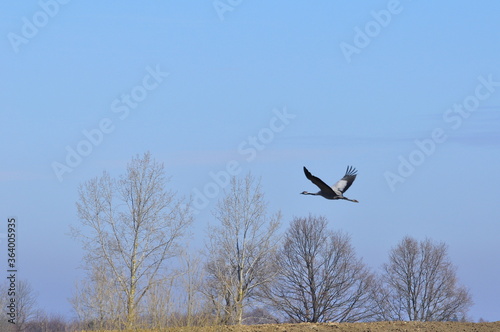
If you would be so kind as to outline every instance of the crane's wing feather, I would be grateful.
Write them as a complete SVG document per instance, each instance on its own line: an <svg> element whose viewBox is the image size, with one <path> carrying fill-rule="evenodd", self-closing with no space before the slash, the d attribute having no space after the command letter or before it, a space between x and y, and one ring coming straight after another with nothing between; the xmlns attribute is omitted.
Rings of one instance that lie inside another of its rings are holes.
<svg viewBox="0 0 500 332"><path fill-rule="evenodd" d="M307 167L303 167L306 178L308 179L317 186L319 187L319 189L325 193L329 193L335 195L335 194L331 187L329 186L319 178L315 176L312 175L306 168Z"/></svg>
<svg viewBox="0 0 500 332"><path fill-rule="evenodd" d="M345 174L343 178L338 181L332 188L335 193L336 191L336 194L340 195L346 191L347 191L354 181L357 175L357 171L354 167L350 166L348 166Z"/></svg>

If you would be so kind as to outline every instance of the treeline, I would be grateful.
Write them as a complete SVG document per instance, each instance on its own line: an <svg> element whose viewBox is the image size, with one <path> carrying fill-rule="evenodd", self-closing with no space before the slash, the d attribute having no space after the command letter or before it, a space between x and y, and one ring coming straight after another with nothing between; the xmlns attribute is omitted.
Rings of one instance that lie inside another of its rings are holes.
<svg viewBox="0 0 500 332"><path fill-rule="evenodd" d="M270 213L258 180L249 175L243 178L233 178L213 211L214 222L207 229L206 248L201 255L189 254L182 247L193 221L188 201L178 197L174 191L168 191L164 166L147 153L132 159L125 174L115 179L107 173L83 183L79 188L77 208L80 225L72 229L72 235L81 242L85 253L84 262L87 277L78 283L71 301L76 315L77 328L91 330L137 328L162 328L174 326L195 326L225 324L248 324L290 322L349 322L387 320L403 320L436 321L465 320L472 301L469 291L458 283L455 268L449 259L446 245L428 239L420 241L406 236L389 253L388 259L377 274L371 271L357 255L347 234L329 229L327 217L318 216L297 217L290 221L284 235L279 232L282 219L280 212Z"/></svg>

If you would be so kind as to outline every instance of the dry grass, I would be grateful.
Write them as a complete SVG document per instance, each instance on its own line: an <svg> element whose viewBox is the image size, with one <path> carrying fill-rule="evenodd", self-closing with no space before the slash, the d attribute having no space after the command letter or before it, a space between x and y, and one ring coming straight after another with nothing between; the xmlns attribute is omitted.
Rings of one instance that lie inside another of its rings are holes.
<svg viewBox="0 0 500 332"><path fill-rule="evenodd" d="M450 322L384 322L362 323L329 323L315 324L311 323L291 324L271 324L240 326L217 326L195 327L181 327L151 330L152 329L143 329L131 330L135 332L304 332L396 332L461 332L496 332L500 331L500 321L489 323L472 323ZM125 332L114 330L112 331L100 331L103 332Z"/></svg>

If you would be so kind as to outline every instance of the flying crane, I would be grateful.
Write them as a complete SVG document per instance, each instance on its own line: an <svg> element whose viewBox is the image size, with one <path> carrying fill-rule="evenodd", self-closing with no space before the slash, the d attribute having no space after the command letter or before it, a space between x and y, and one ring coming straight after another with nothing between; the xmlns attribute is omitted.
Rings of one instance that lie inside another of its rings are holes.
<svg viewBox="0 0 500 332"><path fill-rule="evenodd" d="M354 199L350 199L342 195L346 191L347 191L354 181L357 175L357 171L353 166L348 166L344 177L337 182L331 187L329 186L319 178L313 175L308 171L306 167L303 168L306 177L321 190L315 193L304 191L300 194L309 195L318 195L323 197L327 199L334 200L342 199L358 203L358 201Z"/></svg>

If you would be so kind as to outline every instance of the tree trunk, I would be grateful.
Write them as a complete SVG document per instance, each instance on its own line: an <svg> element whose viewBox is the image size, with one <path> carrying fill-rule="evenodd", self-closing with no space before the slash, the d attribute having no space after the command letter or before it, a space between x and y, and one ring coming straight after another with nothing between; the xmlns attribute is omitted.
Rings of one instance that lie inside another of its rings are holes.
<svg viewBox="0 0 500 332"><path fill-rule="evenodd" d="M240 325L242 324L243 316L243 304L244 292L241 286L238 291L238 293L237 300L235 304L236 308L236 322L239 326Z"/></svg>
<svg viewBox="0 0 500 332"><path fill-rule="evenodd" d="M138 232L136 232L133 246L133 250L131 255L130 276L130 282L127 303L127 324L128 328L133 328L136 318L135 301L137 285L136 280L137 282L137 263L136 261L138 244L137 235Z"/></svg>

